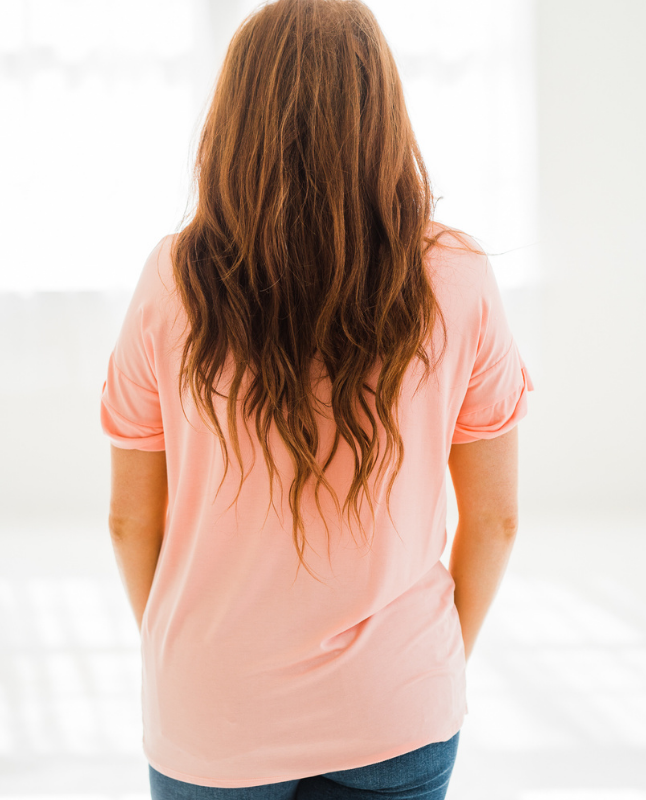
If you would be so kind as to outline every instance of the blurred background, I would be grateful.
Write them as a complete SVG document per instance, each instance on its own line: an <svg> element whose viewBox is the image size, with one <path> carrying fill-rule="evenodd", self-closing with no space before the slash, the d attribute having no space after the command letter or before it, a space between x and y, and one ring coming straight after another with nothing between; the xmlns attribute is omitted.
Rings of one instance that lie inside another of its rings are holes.
<svg viewBox="0 0 646 800"><path fill-rule="evenodd" d="M469 709L448 797L452 800L646 800L646 530L645 409L646 256L642 241L646 214L646 2L628 0L368 0L399 63L410 114L438 202L436 219L474 235L491 255L515 337L535 385L520 431L520 528L510 566L467 669ZM144 260L162 236L177 230L186 204L196 139L229 38L256 3L213 0L0 0L0 420L0 796L7 798L146 798L148 768L141 750L139 638L114 559L108 533L109 443L99 428L99 398L111 349ZM458 518L449 478L449 544Z"/></svg>

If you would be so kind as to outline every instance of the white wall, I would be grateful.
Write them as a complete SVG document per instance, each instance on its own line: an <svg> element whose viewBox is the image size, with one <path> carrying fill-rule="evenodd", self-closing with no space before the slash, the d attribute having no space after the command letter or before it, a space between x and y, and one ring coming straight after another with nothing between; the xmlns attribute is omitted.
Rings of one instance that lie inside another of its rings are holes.
<svg viewBox="0 0 646 800"><path fill-rule="evenodd" d="M593 513L645 513L646 473L643 454L646 447L646 313L646 251L644 244L646 212L646 50L644 43L646 4L637 0L540 0L537 5L537 47L539 172L539 223L542 288L541 382L530 398L532 420L521 429L522 485L525 508L574 508Z"/></svg>

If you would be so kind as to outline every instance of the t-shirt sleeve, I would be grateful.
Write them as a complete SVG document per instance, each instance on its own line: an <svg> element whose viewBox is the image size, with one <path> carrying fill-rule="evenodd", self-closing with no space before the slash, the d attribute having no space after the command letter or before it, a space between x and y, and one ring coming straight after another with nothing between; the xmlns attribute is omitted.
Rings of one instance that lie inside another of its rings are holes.
<svg viewBox="0 0 646 800"><path fill-rule="evenodd" d="M148 257L130 302L114 348L109 358L106 379L103 385L100 404L100 418L102 430L114 445L120 448L153 451L165 450L165 439L155 366L155 350L154 345L157 308L156 298L157 262L163 238Z"/></svg>
<svg viewBox="0 0 646 800"><path fill-rule="evenodd" d="M451 444L458 444L497 437L511 430L528 412L527 393L534 390L534 386L509 326L499 288L491 265L488 258L479 298L479 335L476 355L468 385L457 419Z"/></svg>

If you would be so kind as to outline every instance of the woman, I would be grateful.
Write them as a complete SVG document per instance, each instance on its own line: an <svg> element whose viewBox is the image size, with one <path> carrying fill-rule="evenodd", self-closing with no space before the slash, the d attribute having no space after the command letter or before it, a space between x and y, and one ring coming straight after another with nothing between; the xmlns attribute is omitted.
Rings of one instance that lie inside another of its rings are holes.
<svg viewBox="0 0 646 800"><path fill-rule="evenodd" d="M432 221L434 199L408 116L394 59L371 11L358 0L277 0L245 19L230 43L201 135L195 171L198 202L189 224L158 242L144 266L111 358L101 404L102 427L112 442L112 488L109 525L115 553L141 633L144 740L153 798L413 798L444 798L467 708L465 666L510 554L517 527L517 423L527 412L527 394L533 387L508 325L491 263L472 237ZM446 543L446 469L449 465L460 514L448 571L439 560Z"/></svg>

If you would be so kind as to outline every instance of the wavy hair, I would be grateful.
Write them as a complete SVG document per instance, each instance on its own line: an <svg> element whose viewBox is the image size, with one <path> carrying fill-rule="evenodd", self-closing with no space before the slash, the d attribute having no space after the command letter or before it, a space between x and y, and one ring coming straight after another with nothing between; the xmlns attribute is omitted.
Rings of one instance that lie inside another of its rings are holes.
<svg viewBox="0 0 646 800"><path fill-rule="evenodd" d="M202 418L220 439L228 472L229 454L212 396L227 398L227 424L241 473L237 499L245 479L237 427L238 393L247 370L251 375L243 403L244 427L255 412L255 428L269 474L272 505L276 467L269 445L269 430L273 422L292 460L295 474L289 493L294 542L301 566L306 540L300 505L309 477L316 476L314 494L321 517L320 485L327 487L340 514L353 511L363 534L357 497L363 489L375 521L368 481L379 457L379 419L386 433L386 446L379 475L395 457L386 499L390 520L390 494L405 454L396 419L404 374L414 357L425 364L424 381L442 357L446 343L446 327L423 259L447 228L430 238L426 234L435 204L426 169L409 119L396 63L372 11L359 0L279 0L259 7L241 23L229 44L200 135L193 176L198 198L193 220L174 237L171 251L174 278L188 322L179 378L180 396L189 390ZM331 409L336 427L333 448L322 466L318 463L319 435L310 369L315 357L322 362L331 385ZM352 447L355 471L343 508L325 475L342 438ZM230 353L236 368L227 396L215 389ZM435 357L432 333L438 318L444 330L444 346L431 368L426 345ZM369 432L362 425L357 402L369 421ZM368 381L376 364L379 370L375 388Z"/></svg>

